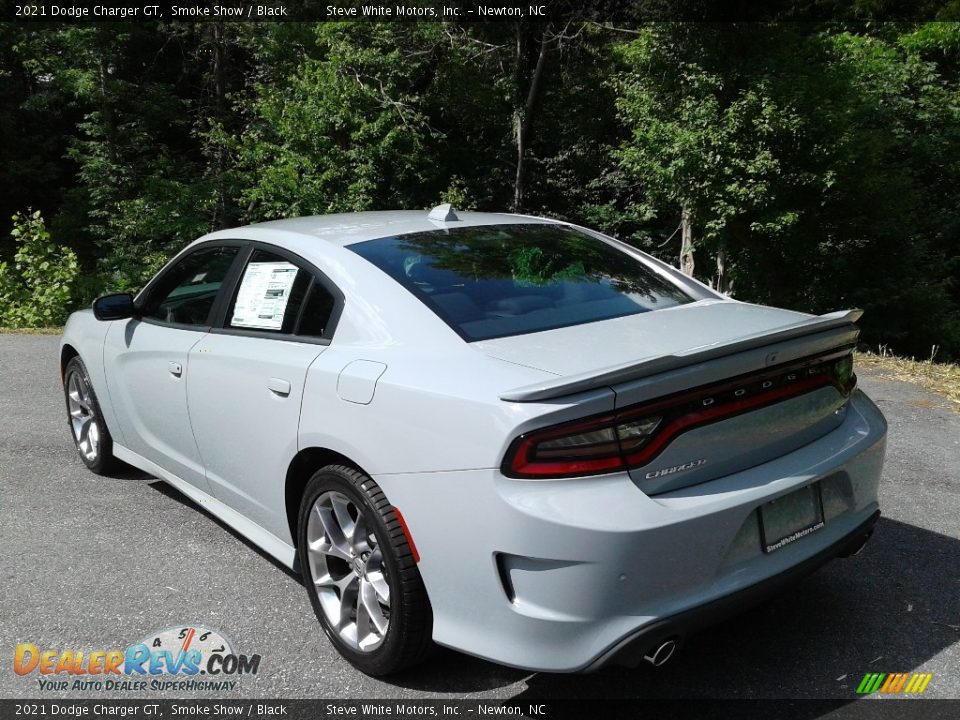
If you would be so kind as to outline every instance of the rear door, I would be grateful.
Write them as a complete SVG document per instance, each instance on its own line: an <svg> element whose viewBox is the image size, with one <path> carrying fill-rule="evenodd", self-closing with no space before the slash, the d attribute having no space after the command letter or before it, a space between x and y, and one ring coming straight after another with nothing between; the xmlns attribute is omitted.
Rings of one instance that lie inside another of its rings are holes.
<svg viewBox="0 0 960 720"><path fill-rule="evenodd" d="M301 401L308 366L327 348L341 299L335 288L303 260L274 247L256 244L251 248L232 293L223 306L215 328L190 350L190 375L187 386L192 427L204 459L206 475L216 497L282 540L288 535L284 493L287 465L296 453Z"/></svg>
<svg viewBox="0 0 960 720"><path fill-rule="evenodd" d="M209 492L200 452L191 430L187 407L186 383L189 377L189 350L208 333L219 300L221 289L240 253L241 245L206 244L188 253L165 269L139 296L140 317L113 323L106 337L104 354L108 391L119 423L124 446L184 480Z"/></svg>

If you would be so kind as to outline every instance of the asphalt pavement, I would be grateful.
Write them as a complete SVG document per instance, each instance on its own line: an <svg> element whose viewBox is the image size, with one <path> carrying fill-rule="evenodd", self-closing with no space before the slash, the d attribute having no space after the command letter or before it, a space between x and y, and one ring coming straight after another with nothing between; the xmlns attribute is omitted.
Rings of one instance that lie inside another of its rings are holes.
<svg viewBox="0 0 960 720"><path fill-rule="evenodd" d="M162 628L199 624L220 629L241 653L262 655L259 674L242 678L229 697L332 698L733 698L856 698L855 688L866 672L932 672L925 697L960 698L960 414L941 397L913 385L860 372L860 384L887 415L890 426L887 460L881 485L882 516L873 539L859 556L834 562L767 604L691 638L675 659L662 668L610 669L592 675L564 676L517 671L444 650L427 664L386 681L367 678L340 659L321 633L299 579L167 485L134 471L109 479L90 474L77 457L67 427L57 365L58 337L0 334L0 697L109 697L117 694L39 690L36 675L21 677L13 672L14 647L26 641L47 649L120 649ZM123 697L149 698L150 693L131 693Z"/></svg>

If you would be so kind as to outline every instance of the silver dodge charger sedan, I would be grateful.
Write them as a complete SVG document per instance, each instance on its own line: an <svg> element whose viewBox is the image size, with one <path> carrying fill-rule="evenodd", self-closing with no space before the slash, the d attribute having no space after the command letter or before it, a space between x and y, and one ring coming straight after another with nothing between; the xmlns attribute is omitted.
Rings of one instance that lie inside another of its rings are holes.
<svg viewBox="0 0 960 720"><path fill-rule="evenodd" d="M284 220L210 233L183 249L138 295L107 295L69 318L59 354L69 422L80 458L93 472L106 473L120 460L164 480L302 576L320 624L336 649L358 669L379 676L420 661L434 643L512 666L554 673L667 661L684 637L725 614L741 609L832 558L853 554L866 542L879 515L877 496L887 428L882 414L857 387L852 362L859 310L815 316L733 301L623 242L568 223L515 215L459 212L444 205L427 211L370 212Z"/></svg>

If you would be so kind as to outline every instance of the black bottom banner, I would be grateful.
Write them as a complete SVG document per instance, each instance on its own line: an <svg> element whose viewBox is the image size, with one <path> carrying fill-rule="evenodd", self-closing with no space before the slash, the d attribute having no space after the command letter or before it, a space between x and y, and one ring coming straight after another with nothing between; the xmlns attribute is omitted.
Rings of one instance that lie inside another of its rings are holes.
<svg viewBox="0 0 960 720"><path fill-rule="evenodd" d="M427 718L439 720L471 720L475 718L518 717L546 720L628 718L632 720L680 720L686 718L810 718L853 720L864 718L901 719L960 718L960 700L883 699L861 700L606 700L602 699L546 700L363 700L316 699L308 700L255 699L195 700L188 699L136 700L59 700L39 699L35 700L0 700L0 718L196 718L293 718L309 720L324 720L330 718L352 718L357 720Z"/></svg>

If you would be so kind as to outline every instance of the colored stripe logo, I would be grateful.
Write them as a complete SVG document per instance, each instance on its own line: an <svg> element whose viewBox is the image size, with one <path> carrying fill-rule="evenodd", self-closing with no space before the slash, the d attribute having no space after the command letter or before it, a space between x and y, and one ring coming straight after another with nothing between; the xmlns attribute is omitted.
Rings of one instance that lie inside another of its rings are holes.
<svg viewBox="0 0 960 720"><path fill-rule="evenodd" d="M932 673L868 673L864 677L856 690L857 694L871 694L877 692L887 694L920 694L925 691L932 678Z"/></svg>

